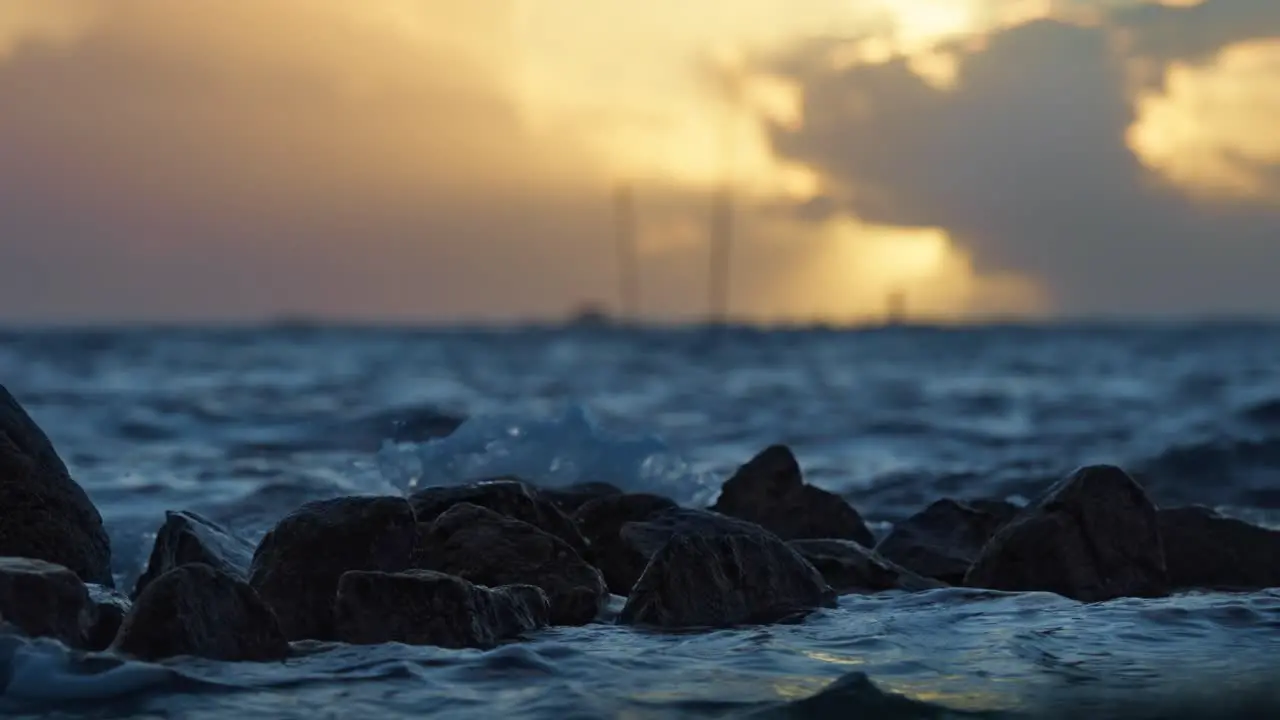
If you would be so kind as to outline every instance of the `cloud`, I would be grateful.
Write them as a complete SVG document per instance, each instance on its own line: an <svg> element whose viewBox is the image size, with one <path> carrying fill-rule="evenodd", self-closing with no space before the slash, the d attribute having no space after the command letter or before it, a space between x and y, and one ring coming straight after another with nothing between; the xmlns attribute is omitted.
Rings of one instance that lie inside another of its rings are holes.
<svg viewBox="0 0 1280 720"><path fill-rule="evenodd" d="M830 189L824 204L877 224L940 227L969 252L980 271L1026 274L1041 281L1058 311L1073 314L1280 311L1280 289L1269 272L1280 260L1280 194L1205 196L1196 184L1214 182L1206 162L1182 174L1168 172L1173 164L1136 153L1130 135L1139 128L1168 156L1194 146L1217 161L1248 165L1261 182L1275 178L1280 161L1273 129L1280 118L1272 88L1280 86L1279 65L1240 60L1241 53L1271 53L1274 43L1249 41L1272 33L1280 6L1270 2L1211 0L1196 8L1158 7L1113 11L1094 24L1040 19L993 32L978 43L958 39L940 50L955 60L954 82L943 88L919 75L905 56L840 68L829 63L832 41L807 45L771 64L804 88L803 125L773 131L774 147L782 157L802 162L819 171ZM1133 82L1136 59L1158 63L1159 83ZM1217 86L1236 99L1230 106L1205 106L1203 89ZM1179 122L1201 128L1189 138L1178 132ZM1254 140L1250 145L1225 141L1242 132Z"/></svg>

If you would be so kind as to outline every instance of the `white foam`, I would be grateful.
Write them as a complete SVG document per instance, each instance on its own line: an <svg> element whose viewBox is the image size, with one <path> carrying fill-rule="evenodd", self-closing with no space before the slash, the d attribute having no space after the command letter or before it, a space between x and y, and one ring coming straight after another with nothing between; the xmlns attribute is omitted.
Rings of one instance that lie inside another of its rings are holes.
<svg viewBox="0 0 1280 720"><path fill-rule="evenodd" d="M95 658L71 651L63 645L48 639L29 639L14 635L0 635L0 702L62 701L104 699L121 696L171 681L175 676L174 671L159 666L102 656Z"/></svg>
<svg viewBox="0 0 1280 720"><path fill-rule="evenodd" d="M581 406L572 405L555 415L543 417L492 415L471 417L449 436L415 444L385 443L377 457L382 476L406 494L420 487L458 484L485 478L507 475L516 476L543 487L560 487L580 482L609 482L629 492L653 492L683 503L702 504L713 496L715 487L710 476L696 472L658 437L650 435L625 436L604 430Z"/></svg>

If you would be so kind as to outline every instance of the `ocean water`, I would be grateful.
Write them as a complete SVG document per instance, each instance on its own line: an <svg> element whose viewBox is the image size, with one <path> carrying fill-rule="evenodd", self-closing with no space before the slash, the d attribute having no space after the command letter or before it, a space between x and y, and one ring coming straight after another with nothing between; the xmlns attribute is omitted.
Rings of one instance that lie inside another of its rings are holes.
<svg viewBox="0 0 1280 720"><path fill-rule="evenodd" d="M1162 506L1199 502L1264 525L1280 525L1280 325L1240 324L768 330L571 327L424 330L306 326L11 331L0 333L0 378L39 421L101 511L112 536L117 581L128 588L141 570L165 509L194 509L257 539L280 517L304 501L343 494L381 494L511 471L547 486L598 479L696 504L709 502L728 473L770 442L790 443L811 482L846 495L880 532L938 497L1025 499L1079 464L1111 461L1129 467ZM1086 605L1051 595L949 589L910 595L850 596L796 624L679 634L643 632L602 622L580 628L552 628L488 653L390 645L371 648L316 644L284 664L225 664L184 658L154 665L72 654L52 643L0 636L0 714L38 717L383 717L568 718L771 717L931 717L942 710L1005 717L1227 717L1280 717L1280 590L1233 595L1204 593ZM921 704L886 710L863 676L881 690Z"/></svg>

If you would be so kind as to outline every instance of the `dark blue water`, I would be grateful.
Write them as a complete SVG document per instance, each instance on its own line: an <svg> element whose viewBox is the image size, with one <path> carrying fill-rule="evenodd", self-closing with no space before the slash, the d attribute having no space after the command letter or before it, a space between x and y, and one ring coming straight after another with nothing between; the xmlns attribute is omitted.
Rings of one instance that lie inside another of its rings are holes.
<svg viewBox="0 0 1280 720"><path fill-rule="evenodd" d="M855 332L574 328L426 331L308 327L9 332L0 335L0 377L45 429L100 509L112 535L118 581L127 585L139 573L165 509L197 509L255 538L303 501L342 494L394 492L496 472L516 472L545 485L599 479L696 503L710 500L726 473L770 442L793 446L811 482L845 494L881 530L939 496L1025 498L1079 464L1113 461L1132 469L1162 505L1200 502L1272 526L1280 513L1280 325L1017 327L966 329L893 328ZM552 718L734 717L812 695L845 673L864 672L883 689L960 710L1038 711L1051 706L1106 707L1194 696L1220 708L1280 675L1280 591L1084 605L1049 595L944 590L908 596L849 597L800 624L690 635L653 635L605 624L541 631L526 642L486 653L391 645L375 648L323 646L284 664L256 665L179 660L153 665L69 656L56 646L0 637L0 711L149 716L349 717L354 715Z"/></svg>

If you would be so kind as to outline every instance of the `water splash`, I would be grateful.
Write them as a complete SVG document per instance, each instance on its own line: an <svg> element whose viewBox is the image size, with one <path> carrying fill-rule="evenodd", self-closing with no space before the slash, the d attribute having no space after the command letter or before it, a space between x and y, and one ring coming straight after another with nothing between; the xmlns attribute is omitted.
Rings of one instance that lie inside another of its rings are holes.
<svg viewBox="0 0 1280 720"><path fill-rule="evenodd" d="M561 487L575 483L597 481L609 482L629 492L651 492L665 495L683 503L698 504L710 501L716 490L710 475L697 472L656 435L627 436L607 431L581 406L571 405L556 414L544 417L491 415L469 418L453 434L426 442L402 444L386 442L378 454L378 464L384 478L405 494L426 486L459 484L479 479L507 475L516 476L543 487Z"/></svg>

